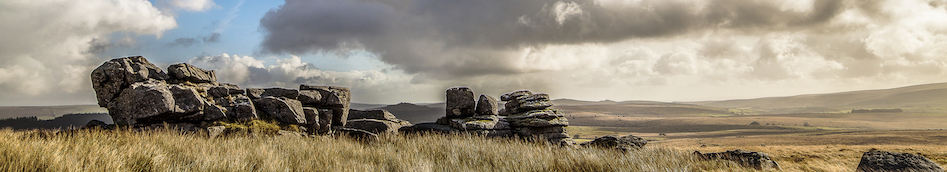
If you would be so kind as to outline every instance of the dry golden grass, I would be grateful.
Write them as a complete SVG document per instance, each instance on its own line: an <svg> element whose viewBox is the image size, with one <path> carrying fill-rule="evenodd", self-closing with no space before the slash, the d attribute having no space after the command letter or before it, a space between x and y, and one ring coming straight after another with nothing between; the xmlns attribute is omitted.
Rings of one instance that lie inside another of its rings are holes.
<svg viewBox="0 0 947 172"><path fill-rule="evenodd" d="M689 150L655 146L648 146L644 149L623 154L610 150L582 148L567 148L513 139L493 139L464 135L387 136L375 142L364 142L342 137L321 136L311 137L287 136L231 136L219 138L208 138L199 134L184 134L169 130L142 131L116 130L85 130L69 134L54 134L48 131L14 131L6 129L0 131L0 170L1 171L752 171L727 162L712 162L698 160Z"/></svg>

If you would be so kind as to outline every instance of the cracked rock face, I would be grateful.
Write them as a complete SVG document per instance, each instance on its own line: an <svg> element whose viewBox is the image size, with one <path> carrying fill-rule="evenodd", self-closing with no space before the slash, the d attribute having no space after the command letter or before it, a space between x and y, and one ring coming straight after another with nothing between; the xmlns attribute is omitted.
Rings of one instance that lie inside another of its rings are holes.
<svg viewBox="0 0 947 172"><path fill-rule="evenodd" d="M113 99L117 98L122 91L126 88L137 82L143 82L147 80L165 80L170 77L156 66L148 61L143 57L139 56L134 56L109 60L93 70L91 75L93 88L96 93L97 100L99 107L106 107Z"/></svg>
<svg viewBox="0 0 947 172"><path fill-rule="evenodd" d="M475 115L476 102L474 99L474 93L470 88L466 87L453 87L446 91L447 95L446 110L447 117L453 118L456 117L467 117Z"/></svg>

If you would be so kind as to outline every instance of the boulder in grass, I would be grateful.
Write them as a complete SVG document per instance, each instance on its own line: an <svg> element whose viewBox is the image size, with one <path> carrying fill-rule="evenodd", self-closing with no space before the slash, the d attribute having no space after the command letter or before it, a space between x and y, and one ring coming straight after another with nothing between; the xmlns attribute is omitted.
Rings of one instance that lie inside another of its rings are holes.
<svg viewBox="0 0 947 172"><path fill-rule="evenodd" d="M624 152L626 151L639 149L647 144L647 140L633 135L629 135L621 137L609 136L605 136L597 138L592 141L580 144L583 146L603 148L610 149L616 149Z"/></svg>
<svg viewBox="0 0 947 172"><path fill-rule="evenodd" d="M735 162L740 165L746 167L753 168L759 170L763 170L774 169L779 170L780 168L778 163L771 158L768 154L760 152L749 151L737 149L731 151L712 153L701 153L698 151L693 152L702 159L707 160L727 160Z"/></svg>
<svg viewBox="0 0 947 172"><path fill-rule="evenodd" d="M861 172L944 172L944 169L938 164L922 156L916 154L908 153L891 152L874 150L869 151L864 153L857 167L856 171Z"/></svg>
<svg viewBox="0 0 947 172"><path fill-rule="evenodd" d="M385 120L369 119L357 119L355 120L350 120L346 123L345 128L350 128L363 130L368 131L375 134L396 134L401 127L401 124Z"/></svg>

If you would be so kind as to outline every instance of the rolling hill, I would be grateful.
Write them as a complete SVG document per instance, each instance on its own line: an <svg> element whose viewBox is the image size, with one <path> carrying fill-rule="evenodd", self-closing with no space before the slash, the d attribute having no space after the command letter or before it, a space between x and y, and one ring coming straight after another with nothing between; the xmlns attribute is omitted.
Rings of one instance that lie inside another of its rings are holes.
<svg viewBox="0 0 947 172"><path fill-rule="evenodd" d="M918 110L942 109L947 106L947 83L935 83L887 89L854 91L823 94L813 94L782 97L773 97L750 99L716 101L686 102L690 104L715 107L730 108L744 108L764 111L768 113L796 113L823 112L835 110L841 110L883 108L905 108L905 111Z"/></svg>

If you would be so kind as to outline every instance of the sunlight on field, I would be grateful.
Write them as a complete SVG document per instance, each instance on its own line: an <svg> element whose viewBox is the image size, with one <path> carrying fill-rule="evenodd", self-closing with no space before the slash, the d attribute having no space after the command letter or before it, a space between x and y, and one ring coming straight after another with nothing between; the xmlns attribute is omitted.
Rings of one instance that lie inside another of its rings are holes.
<svg viewBox="0 0 947 172"><path fill-rule="evenodd" d="M182 134L167 130L136 132L124 130L114 131L91 130L68 134L56 134L45 131L14 131L7 129L0 132L0 151L0 171L749 171L730 162L700 161L687 150L665 147L647 146L643 149L623 154L617 151L591 148L570 148L511 139L494 139L465 135L388 136L376 142L367 143L345 138L326 136L307 137L293 136L234 136L210 139L199 134Z"/></svg>

